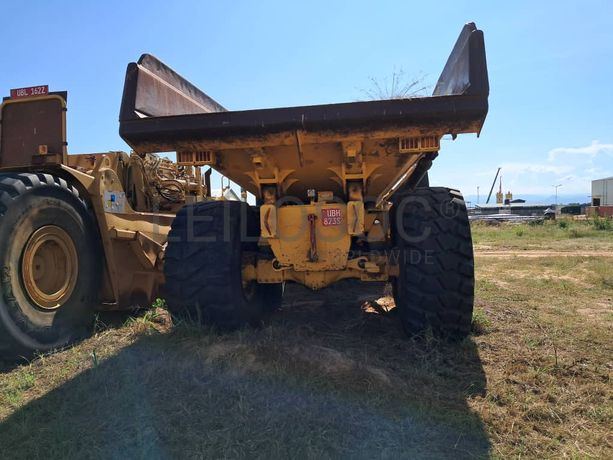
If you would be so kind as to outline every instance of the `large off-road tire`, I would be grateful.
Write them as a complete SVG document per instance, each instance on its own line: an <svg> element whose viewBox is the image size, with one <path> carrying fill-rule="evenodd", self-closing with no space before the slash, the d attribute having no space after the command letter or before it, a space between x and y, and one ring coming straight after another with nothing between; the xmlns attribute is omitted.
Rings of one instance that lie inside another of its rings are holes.
<svg viewBox="0 0 613 460"><path fill-rule="evenodd" d="M29 358L36 352L44 352L63 347L84 336L93 322L100 281L101 266L99 234L95 222L77 191L62 178L40 173L2 173L0 177L0 356L7 359Z"/></svg>
<svg viewBox="0 0 613 460"><path fill-rule="evenodd" d="M172 223L165 259L164 269L166 281L165 290L166 299L172 313L216 325L224 329L232 329L247 325L259 325L266 312L274 310L280 306L282 291L281 284L269 285L252 282L245 284L242 280L242 263L246 254L256 255L259 220L256 210L245 203L230 201L212 201L187 205L181 209Z"/></svg>
<svg viewBox="0 0 613 460"><path fill-rule="evenodd" d="M392 279L393 293L404 328L409 335L420 335L430 329L436 336L453 339L460 339L470 334L474 297L474 266L471 233L467 211L462 195L456 190L438 187L416 189L411 192L396 197L391 211L393 236L399 263L399 276Z"/></svg>

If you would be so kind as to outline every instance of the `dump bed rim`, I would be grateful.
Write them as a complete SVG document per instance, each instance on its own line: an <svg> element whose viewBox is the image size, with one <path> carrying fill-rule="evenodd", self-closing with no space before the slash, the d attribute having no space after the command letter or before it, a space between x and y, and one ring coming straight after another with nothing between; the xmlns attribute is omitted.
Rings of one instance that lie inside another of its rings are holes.
<svg viewBox="0 0 613 460"><path fill-rule="evenodd" d="M472 95L445 95L403 99L397 99L314 105L194 114L190 114L123 120L120 125L120 136L132 147L136 149L142 144L163 144L170 148L172 143L190 140L194 141L219 140L237 137L272 134L288 131L302 130L306 132L329 131L349 132L353 130L365 131L386 128L413 127L438 130L453 134L472 132L479 134L488 111L487 97Z"/></svg>

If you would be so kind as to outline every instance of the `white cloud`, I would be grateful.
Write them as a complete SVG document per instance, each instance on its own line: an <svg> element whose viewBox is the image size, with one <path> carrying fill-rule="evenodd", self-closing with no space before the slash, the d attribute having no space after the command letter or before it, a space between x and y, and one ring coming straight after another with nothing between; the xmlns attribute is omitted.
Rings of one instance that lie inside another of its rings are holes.
<svg viewBox="0 0 613 460"><path fill-rule="evenodd" d="M549 151L547 161L535 162L510 162L501 164L504 188L508 187L521 193L537 193L544 194L551 193L552 185L562 184L561 192L570 193L589 193L591 180L605 176L609 169L610 158L613 154L613 144L594 141L590 145L579 147L559 147Z"/></svg>
<svg viewBox="0 0 613 460"><path fill-rule="evenodd" d="M556 157L563 155L586 155L592 157L602 154L613 155L613 144L601 144L598 140L594 140L590 145L582 147L560 147L552 149L548 153L548 157L549 161L555 161Z"/></svg>
<svg viewBox="0 0 613 460"><path fill-rule="evenodd" d="M554 196L554 185L562 184L558 191L562 195L575 195L587 198L590 193L592 180L613 175L613 143L603 143L594 140L591 144L578 147L559 147L548 151L532 152L531 156L519 155L518 161L509 161L497 164L488 161L488 166L476 171L468 169L462 174L457 169L448 169L436 167L432 170L433 183L449 185L462 189L467 194L474 194L478 184L482 193L489 190L498 166L501 166L502 186L505 192L509 190L517 197L525 195L540 195L550 198ZM506 158L512 159L507 152ZM495 190L499 187L497 180Z"/></svg>

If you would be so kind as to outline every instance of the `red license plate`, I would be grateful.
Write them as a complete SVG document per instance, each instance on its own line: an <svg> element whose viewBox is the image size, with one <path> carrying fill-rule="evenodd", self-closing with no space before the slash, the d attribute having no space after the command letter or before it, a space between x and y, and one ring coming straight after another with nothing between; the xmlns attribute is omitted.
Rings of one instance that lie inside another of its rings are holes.
<svg viewBox="0 0 613 460"><path fill-rule="evenodd" d="M339 208L328 208L326 209L322 209L322 226L339 226L342 222L342 210Z"/></svg>
<svg viewBox="0 0 613 460"><path fill-rule="evenodd" d="M49 94L48 85L42 85L40 86L27 87L25 88L11 89L10 94L10 98L17 98L37 96L45 95Z"/></svg>

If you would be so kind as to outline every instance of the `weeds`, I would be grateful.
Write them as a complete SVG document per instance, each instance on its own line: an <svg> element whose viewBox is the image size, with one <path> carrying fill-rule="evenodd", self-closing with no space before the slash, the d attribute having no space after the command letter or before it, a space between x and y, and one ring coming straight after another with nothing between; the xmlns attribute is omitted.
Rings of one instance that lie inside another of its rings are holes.
<svg viewBox="0 0 613 460"><path fill-rule="evenodd" d="M613 229L613 220L612 218L600 217L596 216L593 220L590 221L592 225L596 230L601 231L612 231Z"/></svg>
<svg viewBox="0 0 613 460"><path fill-rule="evenodd" d="M13 378L1 387L0 400L4 399L12 406L18 406L25 398L25 393L32 388L33 388L36 382L36 378L30 363L18 369Z"/></svg>
<svg viewBox="0 0 613 460"><path fill-rule="evenodd" d="M151 308L144 310L137 311L137 316L130 316L125 322L125 326L129 327L135 334L167 331L172 325L172 320L170 314L166 309L166 303L164 299L158 298L152 303Z"/></svg>
<svg viewBox="0 0 613 460"><path fill-rule="evenodd" d="M167 306L165 299L161 298L157 297L159 298L156 298L151 307L155 309L161 308L159 309L165 309Z"/></svg>
<svg viewBox="0 0 613 460"><path fill-rule="evenodd" d="M491 323L485 312L482 308L475 308L473 312L472 322L471 327L471 331L476 335L486 334L491 325Z"/></svg>
<svg viewBox="0 0 613 460"><path fill-rule="evenodd" d="M579 238L584 237L587 235L579 229L577 228L571 228L568 233L570 238Z"/></svg>
<svg viewBox="0 0 613 460"><path fill-rule="evenodd" d="M98 367L99 363L98 357L95 349L91 353L92 364L94 368Z"/></svg>

